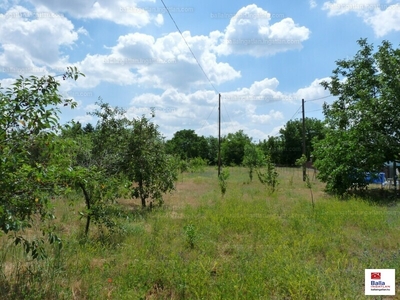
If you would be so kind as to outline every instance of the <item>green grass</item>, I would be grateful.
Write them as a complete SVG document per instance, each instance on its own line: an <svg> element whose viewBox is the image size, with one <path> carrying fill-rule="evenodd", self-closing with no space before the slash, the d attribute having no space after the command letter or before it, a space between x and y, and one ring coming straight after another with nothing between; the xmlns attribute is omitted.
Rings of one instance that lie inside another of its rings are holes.
<svg viewBox="0 0 400 300"><path fill-rule="evenodd" d="M93 227L89 242L82 239L84 220L80 221L76 212L82 204L78 198L71 207L61 201L55 204L59 222L57 225L65 243L61 252L50 252L49 259L41 262L27 263L19 248L2 246L0 253L3 272L0 282L0 288L7 299L371 299L363 295L364 268L400 268L399 232L400 227L399 208L393 205L389 207L356 198L343 201L324 195L322 183L312 181L316 206L312 208L309 190L303 183L300 169L278 169L280 183L276 192L271 196L257 180L249 184L247 169L231 168L225 198L221 197L215 168L207 168L204 173L187 173L179 182L175 193L166 197L165 206L146 213L132 206L123 205L120 213L114 213L126 231L111 236L103 235Z"/></svg>

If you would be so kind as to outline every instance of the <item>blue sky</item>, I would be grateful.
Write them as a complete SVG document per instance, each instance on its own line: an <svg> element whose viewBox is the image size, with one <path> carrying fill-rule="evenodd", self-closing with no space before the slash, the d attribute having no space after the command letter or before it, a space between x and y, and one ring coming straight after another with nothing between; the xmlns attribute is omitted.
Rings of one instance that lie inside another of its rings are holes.
<svg viewBox="0 0 400 300"><path fill-rule="evenodd" d="M377 47L384 40L388 40L397 48L400 43L400 1L357 0L249 1L190 1L164 0L182 34L182 38L160 0L141 0L91 1L31 0L27 1L3 0L0 4L0 83L5 88L18 76L58 74L68 66L75 66L87 76L75 82L61 81L61 94L73 98L80 104L73 110L63 110L60 122L64 123L72 119L84 123L97 121L86 113L92 111L99 97L114 106L124 107L131 118L143 115L150 117L151 107L156 111L153 121L159 125L162 133L169 139L177 130L192 129L199 135L216 136L218 132L218 94L221 93L222 109L221 134L242 130L256 141L278 133L288 120L302 117L299 110L302 98L306 99L306 116L323 118L321 107L324 101L331 103L334 99L319 83L323 80L328 80L338 59L352 58L359 49L356 40L366 38Z"/></svg>

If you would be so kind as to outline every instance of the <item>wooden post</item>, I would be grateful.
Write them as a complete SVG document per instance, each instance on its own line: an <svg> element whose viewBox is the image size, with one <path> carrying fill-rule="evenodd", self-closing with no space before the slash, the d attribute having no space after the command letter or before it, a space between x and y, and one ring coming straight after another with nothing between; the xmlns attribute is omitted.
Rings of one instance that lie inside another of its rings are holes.
<svg viewBox="0 0 400 300"><path fill-rule="evenodd" d="M306 157L306 152L305 135L305 108L304 104L305 102L303 98L302 100L302 125L303 129L302 138L302 152ZM306 179L306 164L304 161L303 168L303 180L305 183Z"/></svg>
<svg viewBox="0 0 400 300"><path fill-rule="evenodd" d="M397 174L396 169L397 171L396 164L396 160L394 160L393 165L393 170L394 186L395 193L396 195L397 185Z"/></svg>
<svg viewBox="0 0 400 300"><path fill-rule="evenodd" d="M219 178L221 170L221 96L219 93L219 115L218 126L219 124L218 133L218 178Z"/></svg>

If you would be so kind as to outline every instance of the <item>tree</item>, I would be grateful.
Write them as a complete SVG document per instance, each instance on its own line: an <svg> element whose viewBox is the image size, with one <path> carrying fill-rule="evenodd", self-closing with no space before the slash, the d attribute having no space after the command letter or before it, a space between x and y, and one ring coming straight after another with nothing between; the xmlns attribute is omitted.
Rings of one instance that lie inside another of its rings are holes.
<svg viewBox="0 0 400 300"><path fill-rule="evenodd" d="M234 133L230 133L225 137L223 139L221 145L221 159L223 164L230 166L237 165L241 165L243 161L245 145L250 144L252 139L246 135L242 130L237 131L239 132Z"/></svg>
<svg viewBox="0 0 400 300"><path fill-rule="evenodd" d="M157 201L160 205L163 201L163 194L174 189L177 178L177 167L175 161L172 156L168 155L165 150L165 144L162 136L158 129L158 126L150 122L145 116L132 120L132 130L129 131L128 144L124 156L124 171L128 178L132 183L132 196L141 200L142 207L146 207L146 200L150 199Z"/></svg>
<svg viewBox="0 0 400 300"><path fill-rule="evenodd" d="M293 166L298 158L302 155L302 142L303 144L302 131L303 131L302 120L299 119L295 120L289 120L284 127L280 131L282 144L281 151L279 151L280 157L279 161L283 164ZM305 126L306 130L305 135L306 152L306 156L308 161L310 160L310 156L314 149L312 142L314 140L320 140L324 138L324 129L322 121L314 118L305 118Z"/></svg>
<svg viewBox="0 0 400 300"><path fill-rule="evenodd" d="M207 159L210 165L218 165L218 138L211 136L209 136L205 138L207 142L207 155L206 159Z"/></svg>
<svg viewBox="0 0 400 300"><path fill-rule="evenodd" d="M61 191L58 178L58 164L57 159L62 157L53 154L54 146L53 141L56 131L60 129L58 116L60 112L59 105L75 107L76 103L69 99L63 99L58 90L60 83L52 76L45 76L41 77L31 76L27 78L20 76L11 86L4 91L0 89L0 153L0 229L5 233L13 232L15 237L15 243L23 243L26 251L31 253L34 259L43 256L43 239L29 241L21 235L16 236L27 228L32 226L35 216L39 216L43 231L48 233L49 242L59 241L49 228L44 228L46 221L53 218L49 204L50 198ZM68 67L63 79L69 78L77 80L79 76L85 76L75 68ZM37 149L48 149L41 153Z"/></svg>
<svg viewBox="0 0 400 300"><path fill-rule="evenodd" d="M96 161L92 162L98 167L104 170L107 176L114 176L124 171L125 159L124 154L128 145L128 141L132 128L132 121L126 117L126 112L123 108L117 107L113 107L106 103L99 97L99 101L95 103L99 108L88 114L99 118L95 129L91 135L92 139L92 158Z"/></svg>
<svg viewBox="0 0 400 300"><path fill-rule="evenodd" d="M65 157L70 157L70 164L66 171L60 174L70 186L81 192L85 202L85 210L81 212L81 216L86 217L85 235L88 236L90 225L93 220L96 225L105 225L109 230L113 231L116 227L116 223L107 212L110 205L113 204L116 198L123 196L123 191L119 188L124 184L123 163L123 153L127 146L128 129L127 126L131 123L124 116L125 111L117 107L113 108L108 103L104 103L101 99L96 104L100 107L89 114L98 117L98 121L96 127L86 132L82 128L79 123L72 122L64 127L62 132L61 139L68 147L65 153Z"/></svg>
<svg viewBox="0 0 400 300"><path fill-rule="evenodd" d="M272 162L276 164L281 164L282 162L280 161L284 158L282 157L283 143L281 137L274 136L270 136L269 135L268 140L263 139L265 140L259 142L258 146L263 152L265 156L268 155L270 156Z"/></svg>
<svg viewBox="0 0 400 300"><path fill-rule="evenodd" d="M200 157L203 159L208 159L208 147L207 140L202 136L197 135L194 130L189 130L185 129L176 132L171 140L166 141L167 153L172 154L178 155L182 159L190 159Z"/></svg>
<svg viewBox="0 0 400 300"><path fill-rule="evenodd" d="M92 133L94 130L94 128L92 124L91 123L87 123L83 129L84 133Z"/></svg>
<svg viewBox="0 0 400 300"><path fill-rule="evenodd" d="M275 192L278 185L279 184L278 179L279 174L276 170L274 163L271 160L270 156L267 155L265 158L265 162L263 163L267 166L266 167L265 173L260 170L257 170L257 174L259 179L262 184L266 186L271 194Z"/></svg>
<svg viewBox="0 0 400 300"><path fill-rule="evenodd" d="M251 182L253 178L253 170L264 165L264 155L261 149L255 145L253 144L246 144L245 147L244 152L243 165L244 165L249 168L249 177Z"/></svg>
<svg viewBox="0 0 400 300"><path fill-rule="evenodd" d="M400 74L398 70L400 63L400 50L392 48L389 42L383 41L376 54L372 45L368 44L366 39L361 39L357 42L361 48L352 59L336 61L337 67L333 72L330 80L320 83L333 95L339 98L330 105L324 104L324 113L326 120L326 138L314 144L317 161L315 165L319 170L319 178L327 183L327 190L342 195L355 183L365 185L365 172L377 170L381 168L385 162L397 159L400 152L400 118L395 114L400 104Z"/></svg>

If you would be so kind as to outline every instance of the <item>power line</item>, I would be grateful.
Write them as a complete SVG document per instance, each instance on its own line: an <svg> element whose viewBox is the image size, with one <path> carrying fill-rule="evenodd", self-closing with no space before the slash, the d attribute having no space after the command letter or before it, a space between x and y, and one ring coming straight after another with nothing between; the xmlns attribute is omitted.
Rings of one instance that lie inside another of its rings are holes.
<svg viewBox="0 0 400 300"><path fill-rule="evenodd" d="M207 122L213 112L216 106L214 106L206 120Z"/></svg>
<svg viewBox="0 0 400 300"><path fill-rule="evenodd" d="M302 107L302 106L301 104L297 110L293 115L287 122L288 122L294 118L299 112L299 111ZM278 133L273 136L274 137L275 137L281 134L281 133L278 132Z"/></svg>
<svg viewBox="0 0 400 300"><path fill-rule="evenodd" d="M204 70L200 64L198 60L187 42L178 26L175 21L166 5L165 4L163 0L160 1L163 3L164 7L168 13L175 26L179 32L181 36L186 44L192 55L196 61L198 65L209 82L218 95L219 93L214 86Z"/></svg>
<svg viewBox="0 0 400 300"><path fill-rule="evenodd" d="M310 102L319 100L331 97L334 95L329 95L324 97L308 100L304 102Z"/></svg>
<svg viewBox="0 0 400 300"><path fill-rule="evenodd" d="M223 106L228 117L231 123L232 123L232 121L229 114L227 109L225 105L222 104L222 106Z"/></svg>
<svg viewBox="0 0 400 300"><path fill-rule="evenodd" d="M298 114L299 110L303 107L301 106L299 106L299 107L295 113L293 115L288 121L292 120L294 116Z"/></svg>

